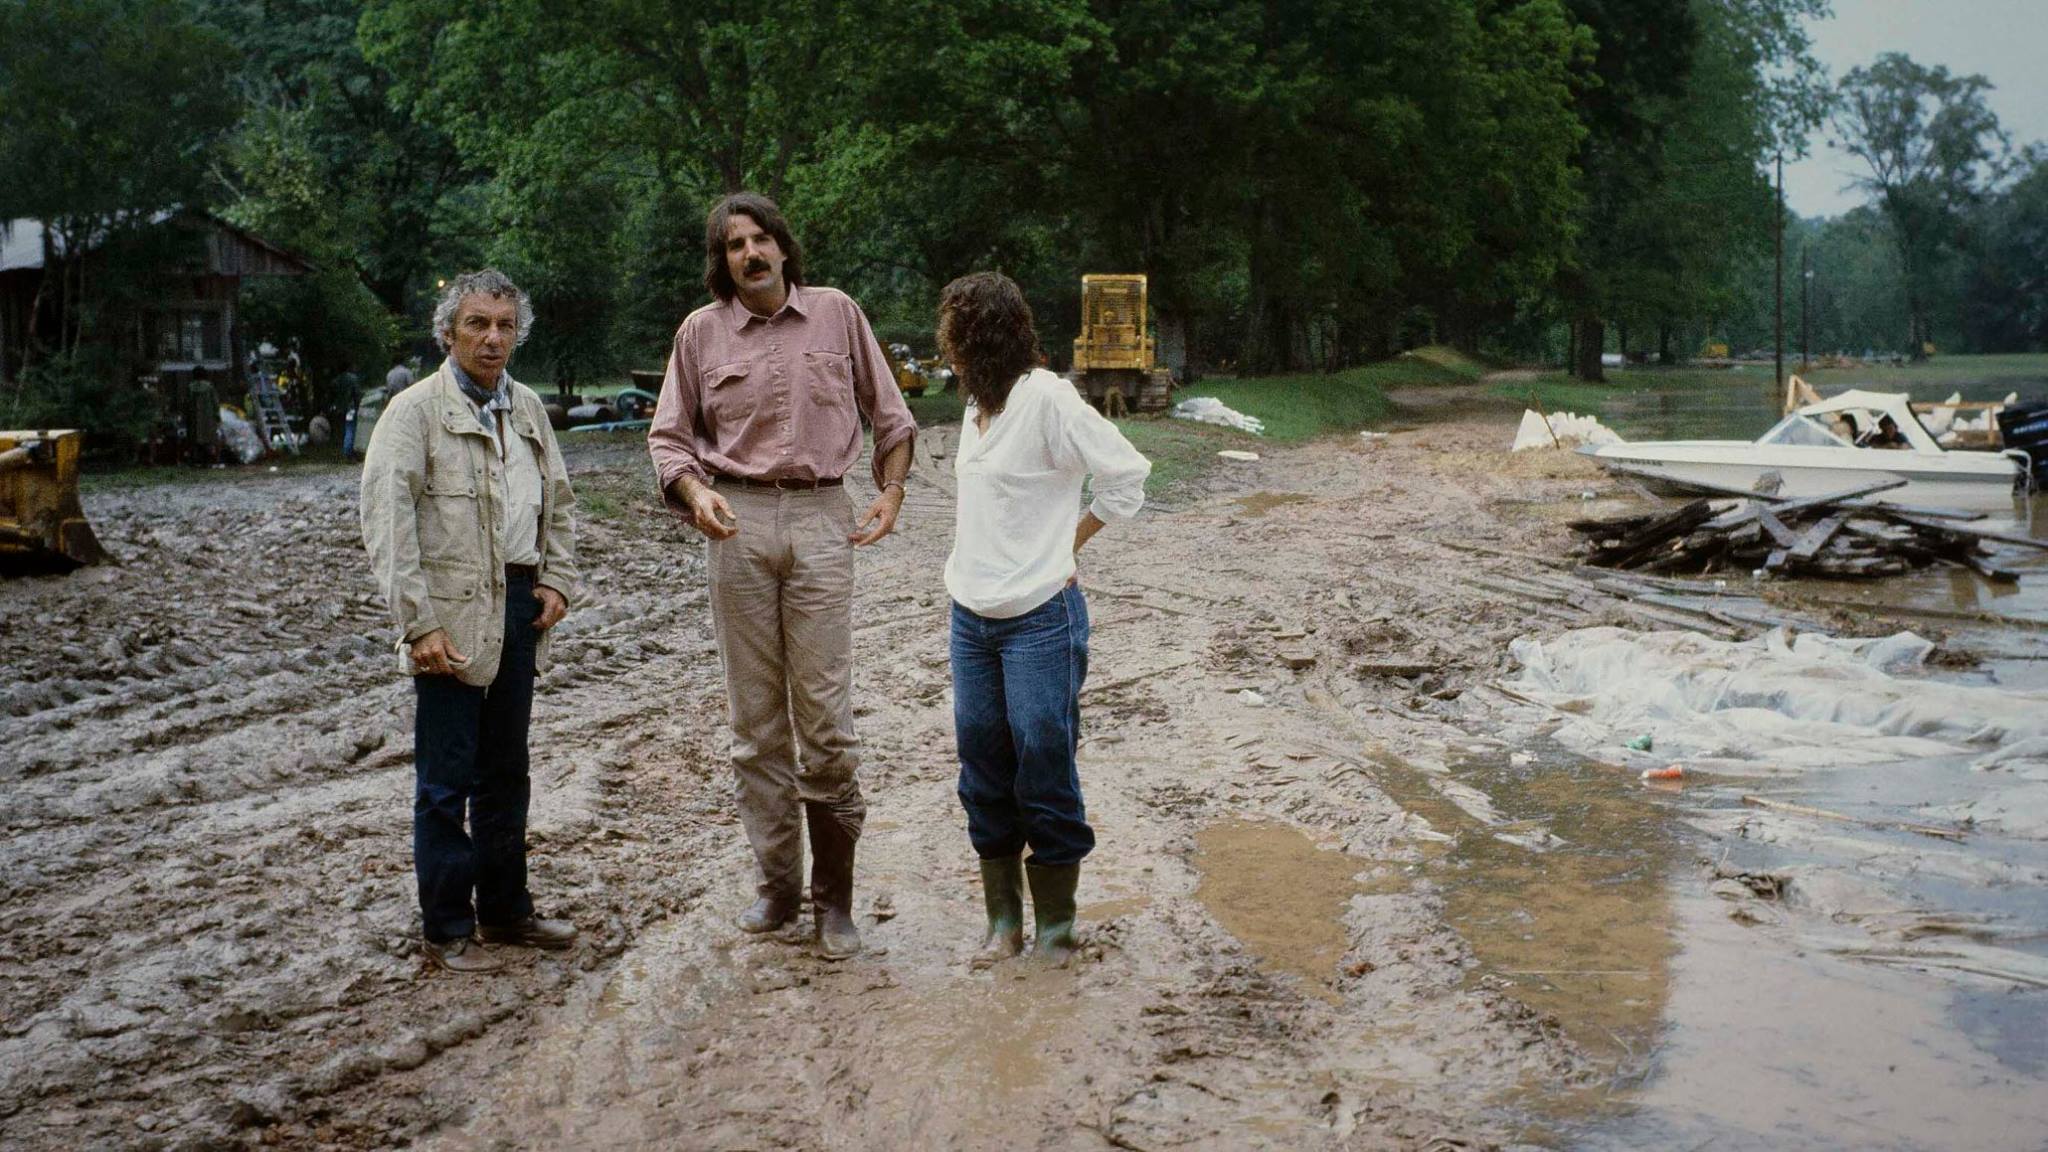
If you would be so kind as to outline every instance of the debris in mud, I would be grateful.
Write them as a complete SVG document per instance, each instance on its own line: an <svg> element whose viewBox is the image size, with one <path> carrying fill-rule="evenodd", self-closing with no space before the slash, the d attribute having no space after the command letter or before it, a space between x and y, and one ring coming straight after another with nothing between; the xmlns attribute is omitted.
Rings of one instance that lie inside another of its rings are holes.
<svg viewBox="0 0 2048 1152"><path fill-rule="evenodd" d="M1715 880L1709 889L1720 895L1746 895L1769 901L1781 900L1789 889L1791 881L1788 876L1777 873L1748 871L1715 866L1711 870Z"/></svg>
<svg viewBox="0 0 2048 1152"><path fill-rule="evenodd" d="M1570 522L1569 527L1586 540L1586 562L1599 567L1702 574L1730 570L1800 576L1859 578L1886 576L1939 564L1968 569L1993 581L2010 582L2018 577L1990 563L1987 539L2021 543L2018 538L1968 529L1957 514L1876 503L1866 498L1906 483L1902 480L1822 497L1787 499L1758 495L1732 500L1697 499L1669 512Z"/></svg>

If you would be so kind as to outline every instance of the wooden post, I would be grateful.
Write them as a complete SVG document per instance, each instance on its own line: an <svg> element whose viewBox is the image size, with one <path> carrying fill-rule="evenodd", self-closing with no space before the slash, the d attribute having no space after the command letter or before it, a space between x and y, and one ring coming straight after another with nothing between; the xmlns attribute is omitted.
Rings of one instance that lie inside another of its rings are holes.
<svg viewBox="0 0 2048 1152"><path fill-rule="evenodd" d="M1785 382L1784 362L1783 273L1784 212L1783 160L1781 151L1777 156L1777 177L1776 218L1774 230L1774 318L1774 381L1781 389Z"/></svg>

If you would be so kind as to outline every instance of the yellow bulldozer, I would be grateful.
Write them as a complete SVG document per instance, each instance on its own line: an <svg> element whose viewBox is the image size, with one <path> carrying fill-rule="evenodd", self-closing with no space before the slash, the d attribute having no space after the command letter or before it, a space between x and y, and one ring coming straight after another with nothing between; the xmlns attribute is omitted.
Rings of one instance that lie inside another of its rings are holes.
<svg viewBox="0 0 2048 1152"><path fill-rule="evenodd" d="M1088 274L1083 276L1081 329L1074 343L1071 379L1081 394L1107 414L1163 411L1169 406L1173 382L1170 370L1156 363L1154 342L1147 329L1147 277L1142 274Z"/></svg>
<svg viewBox="0 0 2048 1152"><path fill-rule="evenodd" d="M0 432L0 569L22 571L62 570L106 560L107 555L85 517L77 494L81 435L74 430Z"/></svg>

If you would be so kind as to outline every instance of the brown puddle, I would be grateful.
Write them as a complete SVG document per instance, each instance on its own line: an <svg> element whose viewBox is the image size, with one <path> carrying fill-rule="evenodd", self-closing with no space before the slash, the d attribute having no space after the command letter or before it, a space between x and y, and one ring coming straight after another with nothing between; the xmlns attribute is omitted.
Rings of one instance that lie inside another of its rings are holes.
<svg viewBox="0 0 2048 1152"><path fill-rule="evenodd" d="M1551 1019L1583 1050L1610 1070L1600 1085L1567 1098L1530 1098L1545 1114L1565 1121L1598 1107L1607 1093L1646 1074L1671 992L1676 916L1667 879L1674 845L1664 808L1619 770L1558 751L1526 767L1511 767L1506 750L1456 762L1447 774L1433 773L1390 753L1351 723L1333 699L1311 692L1326 716L1354 729L1368 776L1394 800L1455 839L1448 845L1425 845L1423 874L1442 893L1447 921L1465 940L1481 963L1469 979L1492 984ZM1508 823L1490 827L1446 798L1432 782L1447 777L1485 792ZM1540 852L1500 837L1530 833L1532 820L1563 842Z"/></svg>
<svg viewBox="0 0 2048 1152"><path fill-rule="evenodd" d="M1447 919L1483 963L1477 975L1507 982L1509 995L1552 1017L1586 1053L1610 1065L1615 1078L1640 1075L1656 1039L1670 991L1672 959L1677 950L1674 911L1666 876L1672 851L1664 811L1618 769L1577 760L1520 770L1469 762L1458 767L1458 777L1487 791L1504 814L1538 816L1564 844L1540 853L1505 841L1477 826L1463 831L1451 852L1428 870L1444 892Z"/></svg>
<svg viewBox="0 0 2048 1152"><path fill-rule="evenodd" d="M1317 845L1301 831L1283 824L1229 820L1198 832L1196 841L1201 878L1194 896L1266 969L1294 975L1309 990L1329 1002L1337 1001L1338 962L1349 947L1342 916L1353 895L1405 889L1406 881L1364 883L1358 877L1372 864Z"/></svg>
<svg viewBox="0 0 2048 1152"><path fill-rule="evenodd" d="M1309 502L1313 497L1300 493L1280 493L1260 491L1238 498L1236 503L1244 514L1250 516L1261 516L1274 509L1291 504Z"/></svg>

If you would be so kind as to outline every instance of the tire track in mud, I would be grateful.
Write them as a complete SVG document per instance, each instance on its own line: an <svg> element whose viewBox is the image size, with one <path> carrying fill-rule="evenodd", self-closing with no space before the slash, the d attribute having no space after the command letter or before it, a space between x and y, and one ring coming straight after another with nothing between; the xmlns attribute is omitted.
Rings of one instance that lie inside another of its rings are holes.
<svg viewBox="0 0 2048 1152"><path fill-rule="evenodd" d="M355 541L353 476L339 472L92 494L90 510L125 567L0 589L10 688L0 699L0 917L0 1138L11 1147L393 1146L922 1146L1088 1148L1419 1146L1438 1136L1486 1147L1504 1131L1484 1106L1523 1082L1577 1075L1570 1047L1513 1002L1465 981L1469 959L1426 884L1353 898L1333 997L1263 968L1198 900L1197 832L1226 818L1280 820L1345 849L1365 871L1400 872L1439 831L1388 797L1351 721L1393 750L1428 756L1459 736L1440 713L1524 621L1465 587L1415 580L1450 556L1420 537L1453 517L1502 542L1527 529L1490 517L1487 502L1527 481L1472 482L1457 457L1500 433L1447 428L1369 452L1336 443L1279 453L1093 544L1083 574L1097 617L1081 768L1102 846L1083 874L1084 962L1064 973L965 968L980 920L978 883L955 798L941 564L951 529L949 477L933 479L893 540L859 557L856 706L870 807L856 907L872 952L834 967L795 942L742 938L729 923L748 895L750 866L731 802L721 683L702 600L701 548L651 505L643 447L622 441L572 445L574 483L626 509L583 534L591 598L565 621L535 711L533 883L543 910L572 914L586 942L569 955L518 954L499 979L460 981L421 968L409 867L410 709ZM1279 487L1312 498L1260 516L1229 510L1232 498ZM1399 657L1436 669L1405 681L1353 669ZM1309 692L1323 692L1351 722L1333 725ZM257 600L287 606L266 636ZM65 645L21 644L56 629Z"/></svg>
<svg viewBox="0 0 2048 1152"><path fill-rule="evenodd" d="M1081 770L1102 844L1083 873L1084 962L1065 973L1008 965L983 975L965 965L980 924L978 881L954 797L944 595L935 589L951 517L906 520L903 537L862 559L856 617L858 714L870 808L857 908L871 951L840 966L814 960L799 939L755 941L729 927L747 897L748 862L736 829L696 869L707 889L702 903L642 938L611 973L548 1014L528 1057L505 1069L468 1124L437 1134L430 1148L509 1144L685 1148L918 1146L1079 1148L1489 1146L1506 1130L1477 1100L1501 1100L1527 1080L1568 1080L1584 1070L1554 1026L1507 997L1469 985L1470 951L1442 925L1440 904L1425 884L1356 897L1344 914L1345 958L1331 978L1334 997L1265 970L1194 896L1203 869L1194 834L1215 822L1248 817L1285 822L1342 845L1363 869L1398 870L1442 834L1374 782L1382 749L1360 746L1353 724L1330 725L1320 709L1331 705L1390 744L1440 753L1457 734L1429 710L1496 655L1478 650L1520 625L1452 584L1433 597L1372 588L1375 562L1413 571L1444 562L1443 550L1413 538L1426 509L1361 539L1347 486L1382 462L1324 445L1273 466L1298 485L1316 475L1323 502L1282 522L1200 513L1154 518L1100 538L1083 570L1096 621ZM1348 669L1353 656L1384 657L1390 644L1436 656L1444 671L1415 682L1360 681ZM1198 509L1258 485L1256 478L1203 495ZM1485 492L1456 513L1476 515Z"/></svg>

